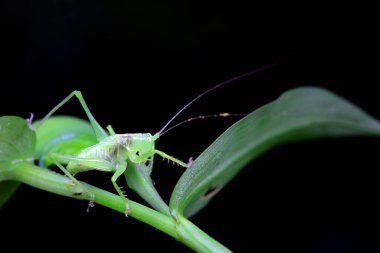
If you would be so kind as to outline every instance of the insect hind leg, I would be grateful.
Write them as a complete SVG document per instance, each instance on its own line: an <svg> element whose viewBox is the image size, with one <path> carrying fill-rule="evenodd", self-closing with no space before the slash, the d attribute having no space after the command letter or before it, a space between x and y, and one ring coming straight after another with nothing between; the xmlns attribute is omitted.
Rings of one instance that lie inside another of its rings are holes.
<svg viewBox="0 0 380 253"><path fill-rule="evenodd" d="M87 207L86 211L89 212L89 209L94 206L95 195L84 186L72 175L64 168L64 166L57 161L53 159L54 164L68 177L77 185L81 188L83 192L88 192L86 193L90 194L90 200ZM80 196L83 193L79 193Z"/></svg>
<svg viewBox="0 0 380 253"><path fill-rule="evenodd" d="M47 114L39 123L37 126L35 126L36 129L43 124L45 120L46 120L50 117L60 108L65 104L73 97L77 97L83 108L93 128L95 134L98 140L99 140L103 139L109 135L106 132L100 125L93 116L88 107L80 91L73 91Z"/></svg>

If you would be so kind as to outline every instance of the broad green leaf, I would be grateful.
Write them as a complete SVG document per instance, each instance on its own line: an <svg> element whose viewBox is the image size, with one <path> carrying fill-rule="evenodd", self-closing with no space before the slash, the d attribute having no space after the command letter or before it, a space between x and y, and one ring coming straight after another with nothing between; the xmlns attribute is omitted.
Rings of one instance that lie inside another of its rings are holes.
<svg viewBox="0 0 380 253"><path fill-rule="evenodd" d="M20 162L28 162L33 163L34 159L35 141L35 134L28 126L25 119L13 116L0 117L0 208L5 203L16 190L19 185L19 183L11 181L4 181L8 179L7 172L16 164Z"/></svg>
<svg viewBox="0 0 380 253"><path fill-rule="evenodd" d="M356 106L340 97L324 89L313 87L301 87L286 92L275 101L260 108L239 121L228 129L195 160L190 168L182 175L173 192L170 202L170 208L175 212L183 213L187 216L191 216L203 208L218 191L222 188L248 163L269 149L279 144L296 141L307 140L325 137L333 137L358 135L365 136L380 136L380 123Z"/></svg>

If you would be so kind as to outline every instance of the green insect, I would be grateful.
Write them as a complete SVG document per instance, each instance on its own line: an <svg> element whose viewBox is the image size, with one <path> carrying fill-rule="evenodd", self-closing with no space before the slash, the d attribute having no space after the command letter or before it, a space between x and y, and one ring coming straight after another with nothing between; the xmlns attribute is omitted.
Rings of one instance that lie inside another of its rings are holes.
<svg viewBox="0 0 380 253"><path fill-rule="evenodd" d="M127 161L137 164L144 164L151 161L154 155L156 154L186 168L187 164L155 148L155 142L159 137L161 132L165 129L154 135L149 133L121 134L115 134L111 126L107 126L108 134L97 122L88 108L86 103L80 91L74 91L60 103L49 112L34 128L37 129L57 111L61 107L74 96L78 98L87 115L97 139L98 143L81 150L74 156L68 155L61 152L50 152L42 158L40 162L43 163L50 160L62 170L68 176L77 182L73 177L77 173L92 170L96 170L114 173L111 179L113 185L119 195L125 200L126 208L125 215L127 216L130 211L128 200L119 186L116 181L126 170L127 166ZM62 164L67 164L65 169ZM61 134L60 139L65 138ZM31 122L30 118L27 122Z"/></svg>
<svg viewBox="0 0 380 253"><path fill-rule="evenodd" d="M166 132L175 127L185 122L195 119L210 117L241 116L241 115L221 113L221 114L201 116L183 121L170 128L168 128L172 121L190 105L204 95L217 88L231 82L266 69L273 65L269 65L262 68L254 70L216 85L197 96L188 103L171 118L158 133L153 135L149 133L120 134L116 134L110 125L106 127L107 131L103 129L93 116L88 107L80 91L74 91L56 106L40 121L33 125L31 123L33 117L27 120L30 127L36 130L44 124L60 108L73 97L77 97L87 115L97 140L92 140L91 137L87 136L73 146L73 142L82 133L81 128L85 129L84 123L72 122L76 124L75 135L68 131L67 134L58 132L52 140L48 144L44 143L42 150L39 151L41 168L53 164L57 165L62 171L76 183L80 183L73 177L77 173L91 170L95 170L114 173L111 179L113 185L118 194L125 200L125 213L126 217L130 211L128 200L117 183L117 179L126 172L128 163L132 163L138 166L143 166L142 170L148 171L149 177L152 166L153 156L156 154L175 163L185 168L190 167L186 163L155 148L155 141ZM74 119L64 119L54 118L55 122L61 120L69 128L74 128L69 121ZM93 194L89 206L93 206L94 195ZM69 144L64 145L66 140L70 140ZM67 164L66 168L61 164ZM160 198L158 194L155 198ZM87 131L83 130L83 134Z"/></svg>

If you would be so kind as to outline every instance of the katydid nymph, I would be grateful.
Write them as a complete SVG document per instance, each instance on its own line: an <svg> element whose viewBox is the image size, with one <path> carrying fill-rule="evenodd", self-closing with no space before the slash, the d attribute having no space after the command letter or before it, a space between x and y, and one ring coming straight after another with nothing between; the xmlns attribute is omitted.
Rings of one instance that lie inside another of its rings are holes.
<svg viewBox="0 0 380 253"><path fill-rule="evenodd" d="M161 136L173 127L168 128L175 118L177 118L187 107L206 94L217 88L242 78L270 68L273 64L246 73L237 77L230 79L210 88L194 98L175 114L163 127L160 131L155 134L145 133L136 133L116 134L111 126L107 126L106 130L96 121L89 109L80 91L75 91L71 93L48 113L43 119L33 126L37 130L41 126L60 108L68 101L74 97L78 98L88 118L96 138L97 142L75 152L50 152L39 158L41 163L44 159L48 159L63 171L66 175L72 179L74 183L80 183L73 177L77 173L92 170L114 173L111 180L115 189L125 203L125 215L132 211L129 206L128 199L117 183L117 179L126 172L128 162L139 166L143 165L152 166L153 156L156 154L185 168L189 167L186 163L155 148L155 141ZM225 114L207 115L206 116L216 117L237 116L236 114ZM93 206L93 198L97 196L92 196L89 206ZM27 121L31 127L31 118ZM60 140L67 137L59 136ZM201 117L191 118L192 119L205 118ZM174 127L183 123L184 121L174 126ZM61 164L67 164L66 168ZM85 186L82 190L86 191Z"/></svg>
<svg viewBox="0 0 380 253"><path fill-rule="evenodd" d="M102 128L92 115L80 91L74 91L60 103L49 112L35 127L37 130L52 114L73 97L77 97L85 111L96 136L98 143L80 151L74 156L70 156L66 154L50 153L48 157L42 159L50 159L68 176L75 180L73 177L76 173L92 170L96 170L114 173L111 180L117 192L124 200L126 205L125 213L126 217L130 211L128 200L119 186L116 181L126 170L127 166L127 161L138 164L144 163L151 159L155 153L186 168L187 166L185 163L159 150L155 149L155 143L160 133L153 135L149 133L121 134L115 134L111 126L107 127L108 133ZM68 164L65 169L62 165L62 163Z"/></svg>

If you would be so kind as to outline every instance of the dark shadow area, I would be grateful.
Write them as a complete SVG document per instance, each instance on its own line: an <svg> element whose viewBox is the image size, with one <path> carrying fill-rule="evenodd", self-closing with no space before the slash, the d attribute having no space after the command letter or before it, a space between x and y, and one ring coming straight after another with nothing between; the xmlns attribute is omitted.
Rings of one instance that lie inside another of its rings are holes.
<svg viewBox="0 0 380 253"><path fill-rule="evenodd" d="M187 109L178 121L194 116L223 112L248 113L278 97L281 93L291 88L308 85L325 87L352 101L375 117L380 118L378 83L379 40L375 37L376 25L372 13L362 13L359 7L351 8L284 6L249 6L240 1L214 4L176 3L162 3L155 1L109 3L110 1L55 1L6 1L1 16L2 51L0 115L15 115L27 118L32 111L38 119L42 117L73 90L81 90L93 114L103 126L111 124L117 133L155 133L183 106L201 92L220 82L256 68L276 62L280 64L264 72L239 80L209 94ZM205 209L194 217L193 222L235 252L378 252L379 208L377 204L379 192L378 152L380 140L366 138L345 138L307 142L281 146L265 154L245 168ZM11 240L19 240L9 246L32 250L49 250L43 241L56 242L55 246L90 251L106 245L113 251L133 252L140 251L191 252L186 247L158 231L138 221L96 205L86 214L87 203L52 195L24 185L0 212L0 226L3 244ZM198 120L173 130L157 141L157 148L184 161L197 156L236 120L236 118ZM168 200L176 181L184 170L180 167L168 165L156 157L153 178L160 193ZM77 177L112 191L111 174L90 171ZM77 100L72 100L58 113L86 117ZM132 200L140 200L130 189L128 194Z"/></svg>

